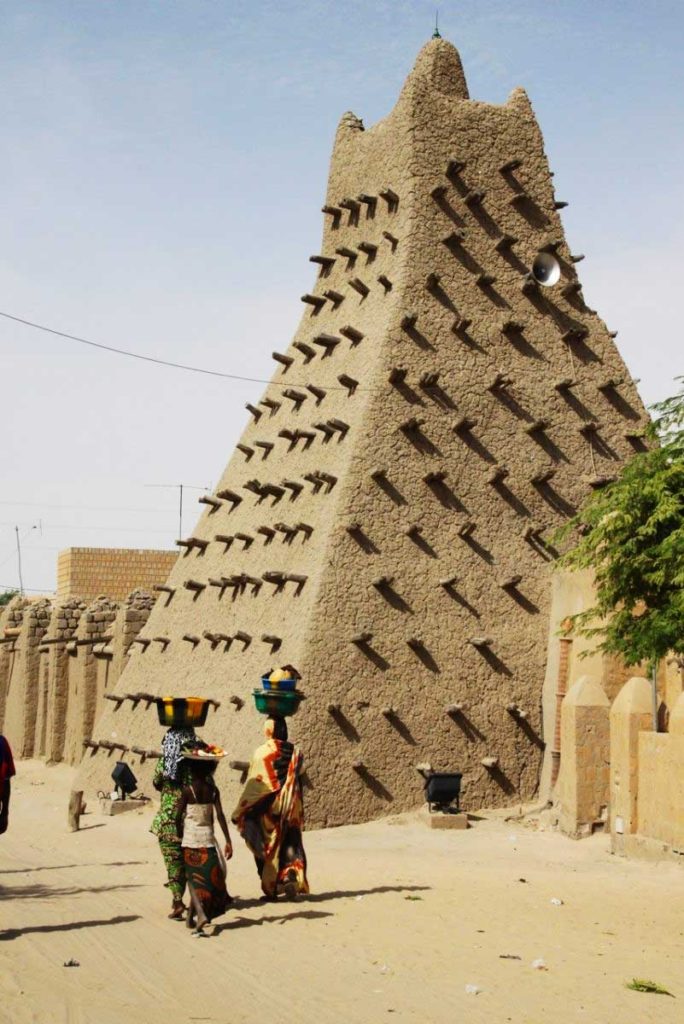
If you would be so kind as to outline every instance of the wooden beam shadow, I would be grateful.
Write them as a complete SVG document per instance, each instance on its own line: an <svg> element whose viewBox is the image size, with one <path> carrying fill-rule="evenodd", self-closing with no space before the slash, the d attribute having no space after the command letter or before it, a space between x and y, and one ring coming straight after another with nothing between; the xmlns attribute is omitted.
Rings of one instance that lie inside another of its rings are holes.
<svg viewBox="0 0 684 1024"><path fill-rule="evenodd" d="M457 725L465 735L470 742L486 740L486 736L480 730L464 712L461 711L457 713L449 713L449 716L456 726Z"/></svg>
<svg viewBox="0 0 684 1024"><path fill-rule="evenodd" d="M372 773L365 767L356 770L359 777L377 797L388 802L393 802L393 796L373 773Z"/></svg>
<svg viewBox="0 0 684 1024"><path fill-rule="evenodd" d="M331 714L332 719L342 732L347 740L356 743L360 742L361 737L357 730L353 724L340 709L335 709Z"/></svg>

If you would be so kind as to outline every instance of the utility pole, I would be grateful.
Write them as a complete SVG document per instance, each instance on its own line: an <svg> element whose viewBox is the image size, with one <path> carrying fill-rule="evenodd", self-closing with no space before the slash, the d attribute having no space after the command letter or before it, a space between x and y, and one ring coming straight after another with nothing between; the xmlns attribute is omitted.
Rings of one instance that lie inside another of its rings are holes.
<svg viewBox="0 0 684 1024"><path fill-rule="evenodd" d="M189 485L186 483L168 485L150 484L144 486L154 488L173 489L178 488L179 494L179 520L178 539L182 539L183 535L183 510L184 490L196 490L204 492L208 491L212 488L205 486Z"/></svg>
<svg viewBox="0 0 684 1024"><path fill-rule="evenodd" d="M20 596L23 596L24 592L22 573L21 549L18 525L15 525L16 543L17 549L18 565L19 587Z"/></svg>

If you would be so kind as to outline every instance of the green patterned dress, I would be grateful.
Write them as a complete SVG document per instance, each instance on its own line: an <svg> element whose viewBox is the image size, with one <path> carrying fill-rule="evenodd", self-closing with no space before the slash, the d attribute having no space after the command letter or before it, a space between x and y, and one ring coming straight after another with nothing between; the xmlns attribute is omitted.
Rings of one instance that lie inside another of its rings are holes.
<svg viewBox="0 0 684 1024"><path fill-rule="evenodd" d="M184 860L176 822L179 805L184 786L190 782L190 773L188 764L181 762L178 771L178 779L174 781L165 778L163 772L164 761L162 757L157 762L152 783L161 795L160 808L153 820L150 831L157 836L168 877L167 886L171 892L174 900L182 900L186 885Z"/></svg>

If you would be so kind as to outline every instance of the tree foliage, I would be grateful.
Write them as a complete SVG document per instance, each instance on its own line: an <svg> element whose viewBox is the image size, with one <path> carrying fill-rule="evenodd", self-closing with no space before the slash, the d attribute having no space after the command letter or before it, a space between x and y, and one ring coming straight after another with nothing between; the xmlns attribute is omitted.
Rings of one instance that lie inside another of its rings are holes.
<svg viewBox="0 0 684 1024"><path fill-rule="evenodd" d="M0 607L6 606L12 599L14 597L18 594L18 590L6 590L0 594Z"/></svg>
<svg viewBox="0 0 684 1024"><path fill-rule="evenodd" d="M577 530L581 539L560 559L560 567L595 570L596 605L572 619L581 633L600 639L599 650L620 655L628 666L644 661L656 662L670 651L684 655L684 388L676 395L653 407L656 418L646 431L652 443L648 450L634 456L623 468L617 480L592 495L575 518L560 532L564 539Z"/></svg>

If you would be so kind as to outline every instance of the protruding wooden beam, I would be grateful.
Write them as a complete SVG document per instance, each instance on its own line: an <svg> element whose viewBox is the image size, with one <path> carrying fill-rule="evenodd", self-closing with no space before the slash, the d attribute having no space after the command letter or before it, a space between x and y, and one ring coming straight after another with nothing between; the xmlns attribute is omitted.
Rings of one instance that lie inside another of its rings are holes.
<svg viewBox="0 0 684 1024"><path fill-rule="evenodd" d="M303 392L292 388L283 389L282 395L293 402L294 407L298 410L306 399L307 395Z"/></svg>
<svg viewBox="0 0 684 1024"><path fill-rule="evenodd" d="M301 301L306 304L311 305L317 312L326 304L326 298L322 296L318 296L310 293L307 293L301 296Z"/></svg>
<svg viewBox="0 0 684 1024"><path fill-rule="evenodd" d="M292 492L293 497L297 497L303 489L303 485L298 481L286 479L282 481L282 486Z"/></svg>
<svg viewBox="0 0 684 1024"><path fill-rule="evenodd" d="M217 534L214 536L214 540L220 543L223 543L227 552L234 540L234 535Z"/></svg>
<svg viewBox="0 0 684 1024"><path fill-rule="evenodd" d="M393 289L393 283L386 275L382 274L378 276L377 281L381 284L386 294Z"/></svg>
<svg viewBox="0 0 684 1024"><path fill-rule="evenodd" d="M377 204L377 196L371 195L364 193L360 193L357 198L359 202L365 204L368 208L368 214L372 217L375 211Z"/></svg>
<svg viewBox="0 0 684 1024"><path fill-rule="evenodd" d="M192 634L184 634L182 638L184 642L185 641L191 643L194 647L201 643L201 639L199 636Z"/></svg>
<svg viewBox="0 0 684 1024"><path fill-rule="evenodd" d="M502 174L506 175L520 168L523 164L523 160L519 158L512 158L501 165L499 169Z"/></svg>
<svg viewBox="0 0 684 1024"><path fill-rule="evenodd" d="M509 234L504 234L499 238L494 247L500 253L511 249L519 240L518 238Z"/></svg>
<svg viewBox="0 0 684 1024"><path fill-rule="evenodd" d="M200 593L206 588L206 584L199 581L192 579L184 581L183 585L185 589L189 590L196 593Z"/></svg>
<svg viewBox="0 0 684 1024"><path fill-rule="evenodd" d="M354 346L360 343L364 337L363 333L350 325L346 325L339 329L340 334L347 338L351 343Z"/></svg>
<svg viewBox="0 0 684 1024"><path fill-rule="evenodd" d="M260 400L258 404L262 405L270 410L271 415L275 414L281 407L282 403L268 396Z"/></svg>
<svg viewBox="0 0 684 1024"><path fill-rule="evenodd" d="M349 279L349 286L352 288L364 298L370 293L370 289L361 279L357 278Z"/></svg>
<svg viewBox="0 0 684 1024"><path fill-rule="evenodd" d="M355 199L350 197L346 197L339 202L338 206L349 211L350 219L357 217L360 209L360 203Z"/></svg>
<svg viewBox="0 0 684 1024"><path fill-rule="evenodd" d="M218 509L222 507L221 501L217 498L213 496L209 495L202 495L198 500L199 503L204 504L210 506L212 511L208 514L214 514Z"/></svg>
<svg viewBox="0 0 684 1024"><path fill-rule="evenodd" d="M236 447L245 457L245 460L248 461L252 457L254 453L254 449L246 444L238 443Z"/></svg>
<svg viewBox="0 0 684 1024"><path fill-rule="evenodd" d="M398 194L388 187L386 187L378 191L380 195L387 204L389 212L393 212L397 209L399 202L399 198Z"/></svg>
<svg viewBox="0 0 684 1024"><path fill-rule="evenodd" d="M354 394L360 382L347 374L339 374L337 379L341 385L347 389L350 396Z"/></svg>
<svg viewBox="0 0 684 1024"><path fill-rule="evenodd" d="M486 194L485 190L481 189L470 189L463 198L464 203L469 206L478 206L484 201Z"/></svg>
<svg viewBox="0 0 684 1024"><path fill-rule="evenodd" d="M312 360L316 353L315 349L301 341L294 341L293 347L300 351L304 357L304 363L307 364Z"/></svg>
<svg viewBox="0 0 684 1024"><path fill-rule="evenodd" d="M507 478L510 472L505 466L499 465L491 469L487 476L487 482L494 485L498 484Z"/></svg>
<svg viewBox="0 0 684 1024"><path fill-rule="evenodd" d="M171 597L176 593L176 589L166 584L154 584L152 588L154 591L159 592L167 593Z"/></svg>
<svg viewBox="0 0 684 1024"><path fill-rule="evenodd" d="M242 496L229 489L224 489L217 492L217 496L222 499L232 504L230 505L236 506L242 502Z"/></svg>
<svg viewBox="0 0 684 1024"><path fill-rule="evenodd" d="M382 237L390 243L391 248L393 252L396 250L398 243L398 239L392 234L388 231L382 231Z"/></svg>
<svg viewBox="0 0 684 1024"><path fill-rule="evenodd" d="M334 350L341 340L338 336L322 333L313 338L313 343L323 348L328 355Z"/></svg>
<svg viewBox="0 0 684 1024"><path fill-rule="evenodd" d="M450 159L447 164L445 175L449 178L458 177L465 168L466 166L466 160Z"/></svg>
<svg viewBox="0 0 684 1024"><path fill-rule="evenodd" d="M334 257L330 257L322 255L313 255L309 257L309 261L317 264L321 266L323 272L330 270L336 261Z"/></svg>
<svg viewBox="0 0 684 1024"><path fill-rule="evenodd" d="M317 406L327 395L327 391L323 388L316 386L312 384L307 384L306 388L316 399Z"/></svg>
<svg viewBox="0 0 684 1024"><path fill-rule="evenodd" d="M356 261L358 255L356 251L346 246L340 246L335 250L337 254L345 258L348 262L349 267L353 266Z"/></svg>
<svg viewBox="0 0 684 1024"><path fill-rule="evenodd" d="M322 212L331 217L333 230L338 227L342 215L342 211L340 208L330 205L324 205L322 208Z"/></svg>
<svg viewBox="0 0 684 1024"><path fill-rule="evenodd" d="M372 262L376 255L378 250L378 245L367 241L358 242L358 249L366 255L368 259L368 262Z"/></svg>
<svg viewBox="0 0 684 1024"><path fill-rule="evenodd" d="M273 360L281 364L284 368L283 372L286 372L289 367L294 363L294 358L285 354L275 351L271 353Z"/></svg>
<svg viewBox="0 0 684 1024"><path fill-rule="evenodd" d="M334 309L338 308L344 300L345 297L343 293L332 289L329 289L324 292L325 297L330 300L332 304Z"/></svg>

